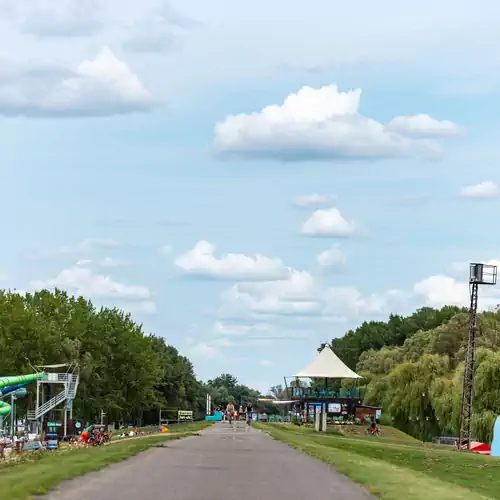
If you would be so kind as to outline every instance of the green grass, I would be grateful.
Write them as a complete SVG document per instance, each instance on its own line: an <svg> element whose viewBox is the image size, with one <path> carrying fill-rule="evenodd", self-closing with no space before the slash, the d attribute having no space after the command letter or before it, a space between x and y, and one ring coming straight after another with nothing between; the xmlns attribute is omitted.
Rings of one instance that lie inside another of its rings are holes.
<svg viewBox="0 0 500 500"><path fill-rule="evenodd" d="M169 430L169 432L189 432L190 429L199 429L207 426L212 424L205 421L200 421L198 422L172 423L166 426ZM136 428L138 432L154 433L158 433L158 425L153 426L138 427ZM131 427L124 429L117 429L113 431L114 440L123 432L129 432L134 429Z"/></svg>
<svg viewBox="0 0 500 500"><path fill-rule="evenodd" d="M200 423L186 424L182 426L182 432L172 432L150 436L126 439L101 448L80 448L35 454L19 463L7 463L0 467L0 498L11 500L25 500L48 492L63 481L77 477L131 457L152 447L157 446L172 440L194 435L199 431L207 427L211 423L201 422Z"/></svg>
<svg viewBox="0 0 500 500"><path fill-rule="evenodd" d="M319 434L311 430L267 424L258 426L272 436L304 452L330 464L383 499L427 500L466 499L500 499L500 459L461 452L451 449L412 441L403 437L399 440L370 437L341 437L337 435Z"/></svg>

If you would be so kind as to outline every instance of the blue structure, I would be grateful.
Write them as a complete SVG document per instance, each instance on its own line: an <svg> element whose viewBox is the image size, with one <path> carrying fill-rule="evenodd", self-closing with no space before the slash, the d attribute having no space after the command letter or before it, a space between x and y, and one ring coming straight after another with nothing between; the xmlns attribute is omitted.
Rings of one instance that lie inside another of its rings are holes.
<svg viewBox="0 0 500 500"><path fill-rule="evenodd" d="M500 457L500 416L498 416L495 422L493 432L493 439L491 447L491 451L490 456Z"/></svg>
<svg viewBox="0 0 500 500"><path fill-rule="evenodd" d="M25 387L30 384L29 381L28 383L13 385L5 388L0 391L0 397L8 395L12 393L16 393L15 395L18 396L25 396L26 394L26 389L23 393L23 391L19 391L19 393L15 392Z"/></svg>
<svg viewBox="0 0 500 500"><path fill-rule="evenodd" d="M216 412L215 411L214 415L207 415L205 418L206 421L222 421L223 417L223 413L220 411Z"/></svg>

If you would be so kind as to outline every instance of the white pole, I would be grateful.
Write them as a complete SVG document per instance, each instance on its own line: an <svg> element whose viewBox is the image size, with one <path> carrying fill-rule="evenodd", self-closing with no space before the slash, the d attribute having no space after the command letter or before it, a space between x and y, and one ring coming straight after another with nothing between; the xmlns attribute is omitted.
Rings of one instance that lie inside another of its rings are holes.
<svg viewBox="0 0 500 500"><path fill-rule="evenodd" d="M15 425L15 398L13 394L11 396L11 436L14 437L15 433L14 427Z"/></svg>
<svg viewBox="0 0 500 500"><path fill-rule="evenodd" d="M64 438L66 438L67 434L67 403L65 400L64 405Z"/></svg>

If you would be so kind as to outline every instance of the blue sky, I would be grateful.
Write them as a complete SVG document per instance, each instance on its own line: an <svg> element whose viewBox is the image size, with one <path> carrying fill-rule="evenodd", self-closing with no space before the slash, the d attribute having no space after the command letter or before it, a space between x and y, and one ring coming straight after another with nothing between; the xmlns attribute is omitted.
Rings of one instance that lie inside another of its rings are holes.
<svg viewBox="0 0 500 500"><path fill-rule="evenodd" d="M410 6L391 0L377 2L275 1L271 6L261 0L242 6L224 1L189 0L176 4L150 0L134 3L67 0L63 2L0 0L0 188L4 209L0 255L0 286L27 290L57 286L90 297L98 304L117 305L131 312L146 330L162 335L191 359L203 380L227 371L263 391L309 363L319 342L336 337L365 320L385 318L391 312L407 313L422 305L467 304L467 262L499 260L496 222L499 205L498 171L499 59L496 20L500 10L495 2L421 2ZM494 288L483 292L482 308L500 302Z"/></svg>

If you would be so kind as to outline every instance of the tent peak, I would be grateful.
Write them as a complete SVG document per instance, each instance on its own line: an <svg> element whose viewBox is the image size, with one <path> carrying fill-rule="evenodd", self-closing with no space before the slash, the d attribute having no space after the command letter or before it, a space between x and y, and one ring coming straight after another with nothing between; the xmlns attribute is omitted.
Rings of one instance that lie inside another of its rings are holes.
<svg viewBox="0 0 500 500"><path fill-rule="evenodd" d="M318 353L312 362L302 370L294 375L299 378L332 378L337 379L348 378L355 379L362 378L348 367L340 360L327 343L321 344L321 350L318 349Z"/></svg>

